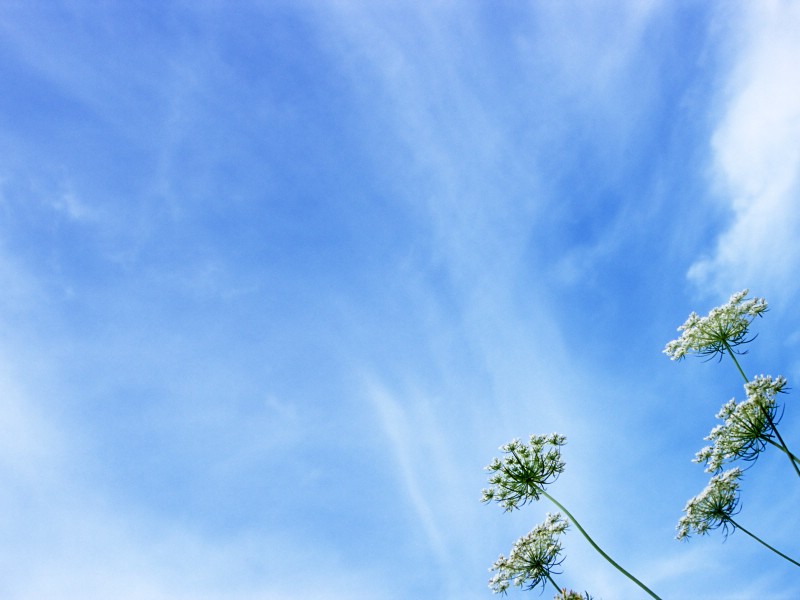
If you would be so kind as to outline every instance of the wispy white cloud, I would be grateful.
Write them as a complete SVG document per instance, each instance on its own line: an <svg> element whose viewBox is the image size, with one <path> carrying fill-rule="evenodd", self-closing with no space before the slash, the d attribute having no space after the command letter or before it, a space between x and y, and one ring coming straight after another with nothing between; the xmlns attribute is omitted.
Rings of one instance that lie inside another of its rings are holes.
<svg viewBox="0 0 800 600"><path fill-rule="evenodd" d="M0 353L0 471L6 475L8 483L15 481L29 483L43 476L50 476L62 469L58 459L64 454L64 442L57 427L42 409L37 404L30 401L23 386L12 375L8 366L12 363L6 350Z"/></svg>
<svg viewBox="0 0 800 600"><path fill-rule="evenodd" d="M800 7L795 3L777 1L743 5L744 9L734 21L734 38L740 46L723 91L722 112L712 138L713 177L723 201L732 213L732 222L720 235L712 255L694 263L689 270L689 278L699 286L708 286L722 294L744 287L758 288L760 294L781 290L785 296L798 290L797 270L800 265L800 245L796 243L800 222L800 144L800 80L797 76L797 66L800 62Z"/></svg>
<svg viewBox="0 0 800 600"><path fill-rule="evenodd" d="M367 395L379 416L380 423L389 441L402 486L427 537L430 549L442 565L446 566L453 562L448 554L446 541L440 527L438 518L430 502L432 490L426 489L426 485L431 479L427 474L434 470L441 473L441 462L444 458L441 447L435 449L430 447L431 443L435 443L436 432L425 431L424 422L420 422L419 414L408 414L416 408L406 400L404 408L391 394L387 389L375 381L366 381L365 386Z"/></svg>
<svg viewBox="0 0 800 600"><path fill-rule="evenodd" d="M55 366L74 414L58 416L59 401L42 402L0 374L0 425L1 513L17 521L3 523L0 561L13 572L0 596L15 598L366 598L426 596L483 598L487 566L550 507L538 504L511 516L479 504L484 465L509 437L558 430L568 435L568 469L553 490L598 536L633 556L636 504L627 492L654 489L652 471L678 425L654 427L653 410L663 397L641 391L644 376L623 368L631 351L582 328L592 320L626 331L637 312L650 309L628 289L633 269L602 291L623 301L606 311L583 286L606 280L633 229L648 231L656 217L615 194L637 195L626 169L643 125L668 121L656 108L682 95L661 82L664 39L678 35L671 3L533 5L509 10L452 2L384 5L343 2L254 8L241 29L224 8L174 14L142 39L119 13L45 20L46 26L9 29L8 48L21 68L74 107L97 134L142 151L110 161L131 179L124 185L93 163L50 186L36 204L64 233L35 265L0 254L3 318L12 324L16 309L28 304L26 326L38 333L24 351L38 362L80 353L80 360ZM733 116L718 127L721 182L753 190L752 195L785 199L794 179L789 162L775 191L739 174L774 169L772 155L724 154L726 137L771 151L760 130L741 133ZM565 574L606 598L639 598L572 531ZM375 274L353 283L333 264L307 304L287 276L309 281L309 265L329 251L351 264L360 252L377 256ZM48 302L25 302L52 278L46 266L60 259L88 278L81 300L48 312ZM392 260L381 261L385 239L372 228L341 233L340 212L362 193L371 207L391 204ZM630 569L664 583L697 574L700 552L675 553L640 551ZM248 172L282 173L296 162L304 176L326 166L332 148L355 184L336 178L307 190L290 177L249 179ZM336 230L335 243L307 254L272 240L258 225L301 231L315 244ZM762 97L735 104L762 74L742 66L727 107L747 114ZM83 256L116 264L84 264L63 252L88 232L99 239ZM161 488L203 504L189 514L157 496ZM145 459L157 470L142 488L135 468ZM323 203L325 229L309 231L309 220ZM279 195L292 208L274 218L269 204ZM35 159L16 179L42 180ZM250 243L276 249L241 261ZM304 139L303 152L285 154L285 139ZM565 302L558 288L581 289L579 302ZM243 222L259 233L257 243L240 235ZM34 229L23 238L35 249L43 246ZM763 41L769 54L792 42ZM332 126L308 129L306 116ZM50 146L30 142L31 158ZM665 472L656 484L670 488L674 480ZM281 76L271 77L263 68L278 64ZM777 140L780 125L764 120ZM250 222L262 208L271 218ZM606 185L608 194L583 195ZM383 586L390 572L398 585Z"/></svg>
<svg viewBox="0 0 800 600"><path fill-rule="evenodd" d="M177 598L208 600L227 598L258 599L315 598L330 600L349 598L392 598L393 594L374 585L376 574L359 570L334 552L275 533L245 536L231 539L210 539L175 522L164 522L110 508L90 495L74 496L62 489L60 494L40 499L25 511L16 510L16 518L30 529L4 530L5 538L17 540L15 544L5 546L0 556L8 574L0 585L4 598L23 600L56 597L66 600L116 598Z"/></svg>
<svg viewBox="0 0 800 600"><path fill-rule="evenodd" d="M40 291L38 283L17 260L0 249L0 286L4 290L0 297L0 305L4 310L0 317L13 319L17 312L29 309L32 299L40 295Z"/></svg>
<svg viewBox="0 0 800 600"><path fill-rule="evenodd" d="M107 485L86 474L85 442L58 413L47 415L37 396L16 381L13 369L4 368L13 362L4 360L0 378L0 515L0 535L6 542L0 548L4 576L0 582L0 595L11 600L33 600L41 598L79 599L134 598L220 600L224 598L260 599L317 598L321 600L397 598L392 590L374 585L380 576L366 567L356 565L329 543L303 539L279 528L213 535L195 522L176 519L106 494ZM294 418L292 409L272 397L268 404L289 421Z"/></svg>

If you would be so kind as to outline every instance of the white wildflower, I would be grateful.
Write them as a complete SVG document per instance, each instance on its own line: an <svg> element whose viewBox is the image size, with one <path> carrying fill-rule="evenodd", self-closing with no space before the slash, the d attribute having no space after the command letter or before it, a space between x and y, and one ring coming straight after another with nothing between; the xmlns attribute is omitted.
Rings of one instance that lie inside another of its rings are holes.
<svg viewBox="0 0 800 600"><path fill-rule="evenodd" d="M488 502L495 500L508 511L518 508L529 501L538 499L545 486L555 481L559 474L563 472L565 464L561 457L561 446L567 442L565 437L554 433L546 436L531 436L529 446L516 439L499 448L506 455L501 459L496 458L485 468L492 473L488 480L492 487L483 490L482 502Z"/></svg>
<svg viewBox="0 0 800 600"><path fill-rule="evenodd" d="M692 311L685 323L677 329L683 332L679 338L668 343L663 351L673 360L679 360L692 352L705 357L723 353L752 340L747 338L748 328L753 319L767 311L767 302L762 298L746 299L749 289L732 295L727 304L712 309L706 317L701 317Z"/></svg>
<svg viewBox="0 0 800 600"><path fill-rule="evenodd" d="M489 582L489 587L496 593L506 593L511 584L526 590L532 590L540 584L544 587L554 569L564 560L560 556L562 548L559 537L568 527L568 523L559 513L553 514L548 513L545 522L535 527L532 531L515 542L508 557L501 555L490 570L496 572Z"/></svg>
<svg viewBox="0 0 800 600"><path fill-rule="evenodd" d="M787 384L786 378L779 376L774 379L770 376L761 375L744 385L748 399L738 404L734 398L725 404L717 415L725 423L715 427L705 439L713 443L697 453L694 462L706 463L706 472L719 472L725 463L738 459L749 461L755 460L773 437L773 429L778 419L776 395L784 390Z"/></svg>
<svg viewBox="0 0 800 600"><path fill-rule="evenodd" d="M681 540L689 537L692 532L702 535L721 526L726 533L729 526L735 527L731 522L731 517L735 513L738 503L739 480L742 474L742 470L737 467L713 477L705 489L698 495L688 501L684 509L685 514L680 520L677 527L677 539Z"/></svg>

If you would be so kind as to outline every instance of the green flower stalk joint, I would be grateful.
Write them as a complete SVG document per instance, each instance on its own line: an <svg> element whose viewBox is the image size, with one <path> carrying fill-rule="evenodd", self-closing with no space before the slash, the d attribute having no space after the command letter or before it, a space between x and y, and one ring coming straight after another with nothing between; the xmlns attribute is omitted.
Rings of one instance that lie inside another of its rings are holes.
<svg viewBox="0 0 800 600"><path fill-rule="evenodd" d="M505 594L512 584L525 590L532 590L541 584L544 589L549 581L559 593L561 591L551 576L564 559L560 556L562 548L559 537L568 527L568 523L559 513L553 514L548 513L545 522L535 527L532 531L515 542L508 557L501 555L490 570L496 572L488 584L495 593Z"/></svg>

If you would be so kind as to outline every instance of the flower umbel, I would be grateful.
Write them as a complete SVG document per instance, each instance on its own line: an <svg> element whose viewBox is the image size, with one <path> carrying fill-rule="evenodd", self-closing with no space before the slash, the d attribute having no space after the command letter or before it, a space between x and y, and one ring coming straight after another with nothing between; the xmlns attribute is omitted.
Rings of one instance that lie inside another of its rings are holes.
<svg viewBox="0 0 800 600"><path fill-rule="evenodd" d="M531 532L517 540L514 544L508 558L501 555L490 570L496 572L489 582L489 587L496 593L506 593L511 584L529 591L540 585L545 586L553 571L564 560L560 556L561 544L558 538L568 527L568 523L559 513L553 514L548 513L544 523L536 526Z"/></svg>
<svg viewBox="0 0 800 600"><path fill-rule="evenodd" d="M564 469L565 464L561 457L560 447L566 443L566 437L554 433L546 436L531 435L529 446L516 439L499 448L505 455L502 459L496 458L485 468L492 473L488 480L492 487L483 490L482 502L488 502L495 500L508 511L518 508L532 500L537 500L546 485L553 483Z"/></svg>
<svg viewBox="0 0 800 600"><path fill-rule="evenodd" d="M685 323L677 329L683 332L679 338L668 343L663 351L673 360L680 360L690 353L712 357L717 354L721 355L727 350L731 350L736 346L749 342L753 338L747 338L748 328L753 319L767 311L766 299L760 298L745 299L749 291L746 289L731 296L727 304L712 309L706 317L702 317L692 312Z"/></svg>
<svg viewBox="0 0 800 600"><path fill-rule="evenodd" d="M586 592L583 594L564 588L553 600L593 600L591 596Z"/></svg>
<svg viewBox="0 0 800 600"><path fill-rule="evenodd" d="M770 376L761 375L744 385L748 399L738 404L734 398L725 404L716 416L720 419L724 420L724 424L716 426L705 439L714 443L698 452L693 462L706 462L706 472L719 472L725 463L738 459L753 461L773 438L774 427L778 422L776 394L783 392L788 382L781 375L774 379Z"/></svg>
<svg viewBox="0 0 800 600"><path fill-rule="evenodd" d="M736 511L738 504L739 480L742 474L742 470L737 467L712 477L705 489L698 495L688 501L684 509L685 514L679 521L677 528L677 539L681 540L689 537L692 532L702 535L721 526L726 534L728 526L733 526L731 518Z"/></svg>

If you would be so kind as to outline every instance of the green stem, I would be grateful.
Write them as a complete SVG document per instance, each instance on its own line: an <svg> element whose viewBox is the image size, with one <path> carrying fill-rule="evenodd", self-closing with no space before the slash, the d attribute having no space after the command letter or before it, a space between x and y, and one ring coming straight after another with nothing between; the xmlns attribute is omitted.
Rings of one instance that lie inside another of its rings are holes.
<svg viewBox="0 0 800 600"><path fill-rule="evenodd" d="M764 412L772 429L775 433L780 445L787 455L788 458L798 477L800 477L800 469L797 464L797 457L789 450L784 441L770 415L762 408L762 412Z"/></svg>
<svg viewBox="0 0 800 600"><path fill-rule="evenodd" d="M730 345L726 342L724 342L729 354L733 360L739 372L742 376L746 384L750 381L744 372L741 366L736 358L734 353Z"/></svg>
<svg viewBox="0 0 800 600"><path fill-rule="evenodd" d="M760 407L772 430L775 434L781 446L787 455L790 463L798 476L800 478L800 469L796 461L796 457L790 452L770 414L762 407ZM735 354L729 344L725 342L726 347L737 368L744 379L746 384L751 380L749 380L735 356Z"/></svg>
<svg viewBox="0 0 800 600"><path fill-rule="evenodd" d="M635 577L623 568L599 547L570 512L560 503L556 499L549 495L546 491L542 490L541 493L551 501L564 512L576 527L583 535L596 551L607 560L610 564L635 583L652 597L657 600L662 599Z"/></svg>
<svg viewBox="0 0 800 600"><path fill-rule="evenodd" d="M797 566L800 567L800 563L789 557L759 538L759 537L749 531L736 522L732 518L728 517L728 521L736 527L736 528L741 530L752 538L783 558Z"/></svg>
<svg viewBox="0 0 800 600"><path fill-rule="evenodd" d="M796 463L800 463L800 458L794 454L782 445L775 442L772 438L767 435L762 434L758 434L759 439L766 443L771 445L787 455L790 459ZM738 424L746 429L749 429L750 425L745 421L736 417L736 415L732 415L731 418Z"/></svg>
<svg viewBox="0 0 800 600"><path fill-rule="evenodd" d="M762 438L769 443L788 455L794 462L800 463L800 458L799 458L791 452L769 438Z"/></svg>
<svg viewBox="0 0 800 600"><path fill-rule="evenodd" d="M546 576L547 578L552 584L556 589L557 593L560 594L562 590L561 590L552 577L549 572L546 572Z"/></svg>

